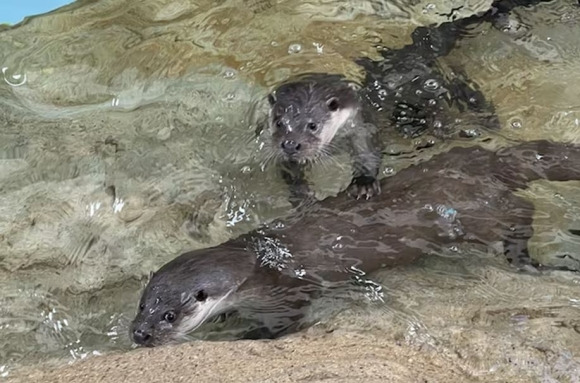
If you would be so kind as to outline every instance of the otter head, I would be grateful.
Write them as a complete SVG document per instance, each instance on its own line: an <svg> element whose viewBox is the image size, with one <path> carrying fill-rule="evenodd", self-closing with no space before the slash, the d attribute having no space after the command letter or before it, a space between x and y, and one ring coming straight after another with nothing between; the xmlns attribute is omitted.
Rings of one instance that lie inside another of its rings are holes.
<svg viewBox="0 0 580 383"><path fill-rule="evenodd" d="M240 249L233 250L213 248L186 253L168 263L152 276L142 295L136 316L131 325L130 335L134 342L140 345L151 347L173 342L185 338L186 334L196 329L209 319L230 310L235 300L235 292L250 273L251 265L244 265L239 256L231 252L239 253Z"/></svg>
<svg viewBox="0 0 580 383"><path fill-rule="evenodd" d="M272 137L273 148L282 159L303 163L315 160L322 155L329 154L333 140L340 130L346 128L358 111L359 103L355 85L344 81L342 77L337 75L309 75L281 85L267 97L270 105L269 126Z"/></svg>

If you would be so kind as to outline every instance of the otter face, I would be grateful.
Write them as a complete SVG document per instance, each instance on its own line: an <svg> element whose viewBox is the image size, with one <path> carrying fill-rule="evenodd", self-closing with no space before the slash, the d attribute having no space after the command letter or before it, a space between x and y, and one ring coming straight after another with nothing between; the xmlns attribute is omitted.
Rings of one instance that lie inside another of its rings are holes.
<svg viewBox="0 0 580 383"><path fill-rule="evenodd" d="M140 302L137 316L133 322L131 330L132 339L137 344L150 347L173 342L185 337L187 333L193 331L204 323L210 318L225 311L224 300L228 297L228 293L215 297L210 297L207 291L200 289L196 292L180 292L166 290L166 286L158 285L145 294Z"/></svg>
<svg viewBox="0 0 580 383"><path fill-rule="evenodd" d="M274 93L267 96L270 104L269 126L272 137L273 148L277 156L289 161L293 161L303 163L313 161L324 155L328 155L333 146L332 142L339 131L349 124L359 108L357 92L352 85L335 76L329 76L308 77L292 82L281 85Z"/></svg>
<svg viewBox="0 0 580 383"><path fill-rule="evenodd" d="M237 271L240 275L240 270L227 263L220 263L207 249L185 254L167 264L152 277L144 291L140 301L137 314L131 325L130 334L133 341L139 345L151 347L174 342L185 338L188 333L195 330L209 319L219 315L231 309L232 303L230 296L245 279L242 274L237 278L232 275Z"/></svg>

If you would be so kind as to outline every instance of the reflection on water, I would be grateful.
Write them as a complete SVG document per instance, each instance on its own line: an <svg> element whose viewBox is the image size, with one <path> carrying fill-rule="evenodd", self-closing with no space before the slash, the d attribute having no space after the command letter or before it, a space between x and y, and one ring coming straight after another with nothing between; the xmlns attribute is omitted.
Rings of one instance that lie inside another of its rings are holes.
<svg viewBox="0 0 580 383"><path fill-rule="evenodd" d="M264 96L268 87L294 73L309 71L339 72L360 80L362 73L352 59L361 56L377 57L376 44L396 48L406 44L415 25L444 20L455 2L353 1L340 2L247 0L213 1L81 1L57 14L32 19L21 27L0 31L0 196L0 374L4 376L14 367L42 360L71 360L130 346L126 332L145 276L180 252L218 243L288 211L286 189L272 168L261 168L261 143L253 137L248 111L253 101ZM580 293L577 277L564 274L541 278L513 273L485 254L470 254L469 260L444 257L416 267L393 270L380 277L386 304L372 298L378 292L370 288L371 307L348 312L325 324L355 331L380 331L402 341L434 348L460 361L468 373L479 375L499 370L521 371L548 379L577 379L579 347L578 321ZM503 128L497 135L510 139L550 138L577 142L580 132L579 31L580 10L569 1L560 0L533 8L516 10L512 21L522 27L504 31L481 25L442 62L443 67L461 66L495 105ZM580 229L580 199L574 185L537 184L523 194L537 205L532 253L545 263L574 262L561 255L578 253L580 240L567 229ZM338 192L349 181L348 166L311 170L319 197ZM384 174L392 173L419 159L388 157ZM490 1L473 1L456 13L460 17L488 8ZM392 152L414 145L410 141L392 137Z"/></svg>

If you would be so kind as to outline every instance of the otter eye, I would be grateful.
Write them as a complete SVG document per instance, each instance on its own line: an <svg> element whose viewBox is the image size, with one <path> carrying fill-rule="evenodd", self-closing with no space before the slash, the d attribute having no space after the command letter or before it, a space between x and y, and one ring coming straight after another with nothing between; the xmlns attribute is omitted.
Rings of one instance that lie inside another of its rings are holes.
<svg viewBox="0 0 580 383"><path fill-rule="evenodd" d="M315 123L311 122L307 124L307 128L311 131L316 131L317 129L317 125Z"/></svg>
<svg viewBox="0 0 580 383"><path fill-rule="evenodd" d="M207 294L204 290L200 290L195 296L195 299L198 301L202 302L206 300L207 298Z"/></svg>
<svg viewBox="0 0 580 383"><path fill-rule="evenodd" d="M139 310L142 311L144 310L145 306L144 304L140 304L139 306Z"/></svg>
<svg viewBox="0 0 580 383"><path fill-rule="evenodd" d="M330 111L335 111L339 109L339 102L337 98L332 98L327 101L327 105Z"/></svg>
<svg viewBox="0 0 580 383"><path fill-rule="evenodd" d="M276 127L281 128L285 127L284 126L284 124L281 120L277 120L275 123Z"/></svg>
<svg viewBox="0 0 580 383"><path fill-rule="evenodd" d="M163 317L165 321L169 323L173 323L176 319L176 315L173 311L169 311L165 313Z"/></svg>

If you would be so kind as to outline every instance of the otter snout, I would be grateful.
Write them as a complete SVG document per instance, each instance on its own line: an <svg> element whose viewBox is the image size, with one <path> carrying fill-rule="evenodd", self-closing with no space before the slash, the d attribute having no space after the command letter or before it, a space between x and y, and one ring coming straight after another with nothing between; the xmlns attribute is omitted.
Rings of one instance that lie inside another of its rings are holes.
<svg viewBox="0 0 580 383"><path fill-rule="evenodd" d="M151 347L153 346L153 339L152 332L149 330L141 328L136 328L132 330L131 337L135 343L142 346Z"/></svg>
<svg viewBox="0 0 580 383"><path fill-rule="evenodd" d="M297 154L300 150L302 145L298 142L293 140L286 140L282 141L281 146L283 150L286 155L293 155Z"/></svg>

